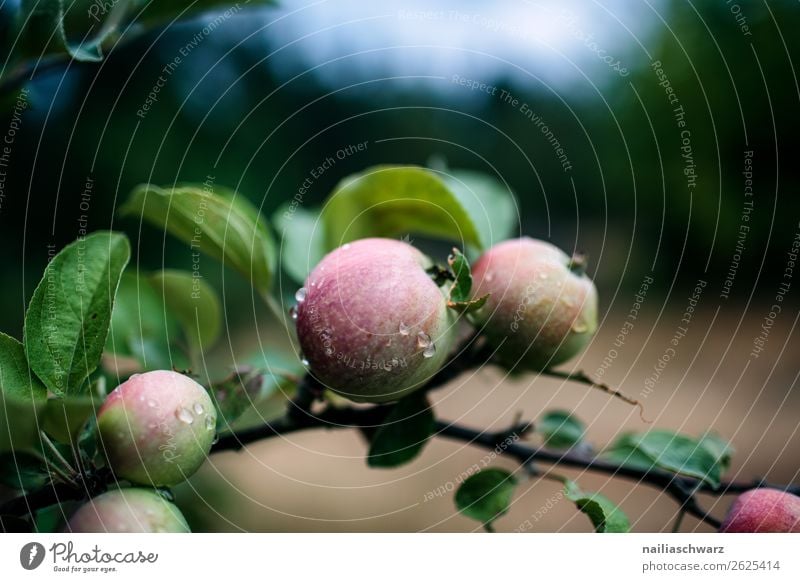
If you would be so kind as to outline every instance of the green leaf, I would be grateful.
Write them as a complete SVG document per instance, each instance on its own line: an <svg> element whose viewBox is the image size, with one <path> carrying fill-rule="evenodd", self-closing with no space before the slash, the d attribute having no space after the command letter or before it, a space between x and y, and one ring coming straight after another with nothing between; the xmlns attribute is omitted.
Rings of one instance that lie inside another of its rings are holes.
<svg viewBox="0 0 800 582"><path fill-rule="evenodd" d="M426 396L422 391L417 391L403 398L395 404L391 411L377 430L372 438L368 455L367 462L370 467L390 468L399 466L410 461L419 455L433 433L435 428L435 420L433 412Z"/></svg>
<svg viewBox="0 0 800 582"><path fill-rule="evenodd" d="M708 432L699 439L700 445L710 453L716 460L720 468L720 475L724 475L730 467L730 462L735 451L732 445L727 441L718 435Z"/></svg>
<svg viewBox="0 0 800 582"><path fill-rule="evenodd" d="M600 456L606 460L623 466L647 471L656 466L655 462L645 453L637 448L637 447L631 440L631 435L622 435L613 445L603 452Z"/></svg>
<svg viewBox="0 0 800 582"><path fill-rule="evenodd" d="M482 241L472 219L460 200L443 181L432 171L417 166L376 166L341 180L329 198L321 213L327 249L333 249L347 242L368 237L391 237L412 232L482 248Z"/></svg>
<svg viewBox="0 0 800 582"><path fill-rule="evenodd" d="M231 425L249 409L271 394L277 385L270 381L263 371L244 364L227 377L213 383L208 390L217 411L217 431L227 430Z"/></svg>
<svg viewBox="0 0 800 582"><path fill-rule="evenodd" d="M173 364L169 348L178 334L178 324L173 310L166 307L160 295L150 284L149 279L130 273L125 273L122 277L117 293L111 320L110 332L105 345L105 351L118 356L129 356L135 358L141 365L141 370L170 369Z"/></svg>
<svg viewBox="0 0 800 582"><path fill-rule="evenodd" d="M24 346L18 340L0 332L0 391L5 398L14 399L23 402L34 400L45 400L47 396L47 389L29 368L25 354Z"/></svg>
<svg viewBox="0 0 800 582"><path fill-rule="evenodd" d="M195 250L203 252L225 263L247 278L262 296L267 296L270 287L275 260L274 244L265 223L251 203L242 195L218 186L192 185L178 185L170 190L146 183L135 188L121 210L122 214L147 220L158 228L165 229Z"/></svg>
<svg viewBox="0 0 800 582"><path fill-rule="evenodd" d="M15 490L28 491L36 489L46 484L49 479L49 472L44 462L39 456L24 452L5 452L0 455L0 483Z"/></svg>
<svg viewBox="0 0 800 582"><path fill-rule="evenodd" d="M453 273L455 279L450 290L450 301L458 303L470 300L473 280L469 263L467 259L459 249L453 248L451 255L448 258L448 263Z"/></svg>
<svg viewBox="0 0 800 582"><path fill-rule="evenodd" d="M558 449L565 449L570 448L581 442L586 432L586 428L584 424L569 412L560 410L548 412L540 418L536 425L539 431L544 437L544 444L550 447Z"/></svg>
<svg viewBox="0 0 800 582"><path fill-rule="evenodd" d="M60 399L49 399L41 415L41 426L44 431L59 442L66 443L76 442L90 418L103 403L90 396L68 396Z"/></svg>
<svg viewBox="0 0 800 582"><path fill-rule="evenodd" d="M643 434L631 436L631 444L654 461L657 466L681 474L700 479L715 487L719 486L722 474L722 470L717 457L696 439L664 430L654 430Z"/></svg>
<svg viewBox="0 0 800 582"><path fill-rule="evenodd" d="M322 224L319 219L319 212L306 210L292 202L281 207L273 216L272 220L280 239L280 254L281 266L288 275L296 282L302 284L312 269L325 256L325 236Z"/></svg>
<svg viewBox="0 0 800 582"><path fill-rule="evenodd" d="M175 270L163 270L150 275L150 283L163 300L167 308L181 324L192 354L201 354L211 348L219 337L222 327L222 309L215 290L200 277L187 272Z"/></svg>
<svg viewBox="0 0 800 582"><path fill-rule="evenodd" d="M585 493L581 491L577 484L570 480L566 480L564 489L566 497L575 503L578 509L589 517L597 533L622 533L630 531L630 523L626 515L611 501L606 497L598 493Z"/></svg>
<svg viewBox="0 0 800 582"><path fill-rule="evenodd" d="M79 393L89 375L97 368L108 333L115 294L123 271L130 257L129 243L124 235L108 232L98 232L70 244L53 258L45 270L44 277L34 292L25 317L24 341L28 364L49 390L58 395Z"/></svg>
<svg viewBox="0 0 800 582"><path fill-rule="evenodd" d="M498 518L508 511L517 482L516 478L507 471L499 469L487 469L474 474L461 484L455 495L455 504L459 511L466 516L479 521L489 526Z"/></svg>
<svg viewBox="0 0 800 582"><path fill-rule="evenodd" d="M479 172L467 170L448 170L443 178L448 187L456 196L470 217L478 233L482 248L488 248L502 241L512 237L519 227L519 213L512 191L504 184L492 176Z"/></svg>
<svg viewBox="0 0 800 582"><path fill-rule="evenodd" d="M0 394L0 452L11 450L35 452L41 451L40 440L38 429L39 425L38 416L45 405L45 401L39 400L24 402L14 398L5 398L4 394Z"/></svg>
<svg viewBox="0 0 800 582"><path fill-rule="evenodd" d="M448 262L453 278L453 282L450 288L447 306L458 311L465 313L473 312L481 308L487 301L489 293L477 299L471 299L471 294L473 279L469 263L467 259L459 249L453 248L451 255L448 258Z"/></svg>

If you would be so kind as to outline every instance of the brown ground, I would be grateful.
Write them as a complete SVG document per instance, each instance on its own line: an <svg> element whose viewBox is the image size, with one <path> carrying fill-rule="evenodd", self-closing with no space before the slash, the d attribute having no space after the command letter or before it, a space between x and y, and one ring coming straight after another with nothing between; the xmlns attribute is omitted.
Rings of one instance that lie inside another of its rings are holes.
<svg viewBox="0 0 800 582"><path fill-rule="evenodd" d="M254 444L241 453L217 454L191 483L206 503L192 502L190 491L180 491L181 500L196 508L193 512L200 528L225 531L466 531L476 529L476 523L455 513L451 492L426 502L426 494L455 481L457 476L483 457L486 451L443 439L434 439L415 462L395 470L368 469L364 460L365 444L355 431L310 431ZM760 475L777 482L800 482L800 390L796 390L799 340L794 330L797 315L787 305L770 332L765 353L747 363L753 340L768 309L763 305L749 308L738 329L742 307L714 317L716 307L697 313L652 393L642 398L643 382L670 341L682 315L678 313L643 313L604 379L643 401L654 426L669 427L695 436L709 427L733 442L737 452L728 478L748 480ZM589 425L589 441L598 449L620 432L647 429L634 408L597 391L551 379L526 378L506 381L496 369L485 369L436 393L438 417L473 427L505 428L519 410L529 419L555 407L572 410ZM498 531L512 531L520 527L534 531L590 531L589 520L558 496L559 486L551 481L524 480L516 494L511 511L496 523ZM677 506L653 488L601 475L563 470L587 491L601 491L624 508L636 531L669 531ZM576 366L593 373L609 350L625 313L607 318L596 340ZM693 519L685 519L682 530L710 530ZM514 463L498 457L492 464L514 470ZM720 516L731 499L726 498L713 512Z"/></svg>

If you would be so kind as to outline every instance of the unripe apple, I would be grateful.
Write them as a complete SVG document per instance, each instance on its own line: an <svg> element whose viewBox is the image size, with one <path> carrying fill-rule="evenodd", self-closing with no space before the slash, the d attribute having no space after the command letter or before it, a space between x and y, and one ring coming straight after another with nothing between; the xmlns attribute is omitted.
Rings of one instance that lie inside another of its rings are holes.
<svg viewBox="0 0 800 582"><path fill-rule="evenodd" d="M206 459L215 436L216 422L216 411L205 389L191 378L172 371L154 371L132 376L109 394L97 414L97 426L108 461L116 476L134 483L158 486L170 486L181 482L196 471Z"/></svg>
<svg viewBox="0 0 800 582"><path fill-rule="evenodd" d="M300 348L312 374L325 386L352 400L362 402L385 402L395 400L419 387L442 367L451 349L455 334L455 312L447 307L445 294L425 270L433 265L428 258L408 243L391 239L369 238L346 244L325 256L309 276L303 288L297 293L296 322Z"/></svg>
<svg viewBox="0 0 800 582"><path fill-rule="evenodd" d="M152 490L135 488L108 491L92 499L80 507L72 516L68 522L66 530L73 533L183 533L191 531L183 516L177 507Z"/></svg>
<svg viewBox="0 0 800 582"><path fill-rule="evenodd" d="M490 294L486 303L475 315L475 320L494 346L500 346L497 355L499 360L509 367L539 371L559 365L580 352L589 342L597 327L597 292L592 280L584 273L585 259L579 256L572 258L550 243L525 237L503 242L491 248L477 260L472 268L474 297Z"/></svg>
<svg viewBox="0 0 800 582"><path fill-rule="evenodd" d="M800 497L780 490L765 488L761 488L748 491L740 495L734 502L720 528L720 532L727 533L800 533Z"/></svg>

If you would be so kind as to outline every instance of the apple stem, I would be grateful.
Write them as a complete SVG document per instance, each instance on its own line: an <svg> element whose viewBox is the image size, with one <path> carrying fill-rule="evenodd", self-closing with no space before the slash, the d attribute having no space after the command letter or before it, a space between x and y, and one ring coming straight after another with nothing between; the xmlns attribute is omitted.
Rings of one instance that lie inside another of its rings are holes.
<svg viewBox="0 0 800 582"><path fill-rule="evenodd" d="M568 264L568 268L575 274L580 276L585 274L588 262L588 258L586 254L579 252L575 252L571 258Z"/></svg>

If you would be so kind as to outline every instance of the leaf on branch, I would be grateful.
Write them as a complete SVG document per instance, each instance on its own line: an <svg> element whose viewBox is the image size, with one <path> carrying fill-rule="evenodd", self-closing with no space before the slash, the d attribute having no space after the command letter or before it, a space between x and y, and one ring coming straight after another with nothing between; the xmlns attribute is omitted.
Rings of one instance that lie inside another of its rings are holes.
<svg viewBox="0 0 800 582"><path fill-rule="evenodd" d="M578 444L583 440L586 430L585 425L568 411L556 410L545 413L535 424L537 431L541 433L544 437L544 444L555 449L568 449Z"/></svg>
<svg viewBox="0 0 800 582"><path fill-rule="evenodd" d="M461 513L470 518L479 521L489 528L494 521L506 513L510 506L517 480L512 474L505 470L492 468L478 472L464 481L455 494L455 505Z"/></svg>
<svg viewBox="0 0 800 582"><path fill-rule="evenodd" d="M370 467L390 468L399 466L412 460L419 455L433 433L435 428L435 420L433 412L428 400L423 391L417 391L403 398L394 406L372 438L368 455L367 462Z"/></svg>
<svg viewBox="0 0 800 582"><path fill-rule="evenodd" d="M148 278L151 286L162 299L167 311L177 319L181 326L191 354L196 355L204 353L210 349L218 339L222 329L222 308L215 290L201 278L188 272L176 270L162 270L154 273Z"/></svg>
<svg viewBox="0 0 800 582"><path fill-rule="evenodd" d="M31 368L49 390L60 396L82 392L87 378L98 366L109 329L114 301L122 273L130 257L130 246L125 235L109 232L97 232L68 245L51 260L46 269L42 280L34 292L25 317L24 342L27 359Z"/></svg>
<svg viewBox="0 0 800 582"><path fill-rule="evenodd" d="M654 430L641 434L627 434L620 437L603 455L607 459L614 460L628 466L646 469L653 466L701 480L716 488L720 484L722 476L729 463L732 450L726 442L714 435L705 435L701 440L664 430Z"/></svg>
<svg viewBox="0 0 800 582"><path fill-rule="evenodd" d="M292 202L283 206L273 215L272 222L280 239L280 259L283 270L296 282L302 284L314 267L325 256L325 235L318 211L306 210L296 205Z"/></svg>
<svg viewBox="0 0 800 582"><path fill-rule="evenodd" d="M381 165L372 167L343 179L328 198L321 212L321 218L324 228L327 250L336 248L347 242L368 237L392 237L412 232L442 239L463 242L479 249L483 248L483 242L468 211L459 198L436 173L422 167Z"/></svg>
<svg viewBox="0 0 800 582"><path fill-rule="evenodd" d="M565 496L576 504L577 508L589 517L597 533L622 533L630 531L630 523L626 515L611 501L600 493L584 493L576 483L566 479L564 488Z"/></svg>
<svg viewBox="0 0 800 582"><path fill-rule="evenodd" d="M165 303L146 277L131 273L124 273L116 297L111 319L110 331L105 346L106 355L113 354L116 364L113 371L122 372L120 364L124 358L133 358L138 364L136 371L163 369L170 369L174 365L181 366L183 362L175 362L175 353L170 349L178 335L178 324L171 309L167 309Z"/></svg>
<svg viewBox="0 0 800 582"><path fill-rule="evenodd" d="M256 209L243 195L218 186L196 185L189 184L166 188L147 184L136 187L120 211L124 215L137 217L169 232L191 247L222 261L246 277L262 296L268 295L275 263L275 247L265 222Z"/></svg>
<svg viewBox="0 0 800 582"><path fill-rule="evenodd" d="M28 365L23 344L14 338L0 332L0 392L3 398L14 399L21 402L44 401L47 396L47 389L31 370Z"/></svg>
<svg viewBox="0 0 800 582"><path fill-rule="evenodd" d="M222 431L227 429L246 411L271 393L275 383L268 382L268 378L264 371L249 366L243 365L222 380L213 383L208 390L217 410L217 430Z"/></svg>
<svg viewBox="0 0 800 582"><path fill-rule="evenodd" d="M464 254L458 248L453 248L451 255L448 258L448 264L452 273L453 279L453 283L450 289L447 306L463 313L469 313L480 309L486 302L490 294L488 294L476 299L471 299L471 295L473 280L469 263Z"/></svg>
<svg viewBox="0 0 800 582"><path fill-rule="evenodd" d="M103 403L99 400L87 395L80 395L54 399L49 399L41 415L41 428L59 442L64 443L76 442L82 430L89 419Z"/></svg>

